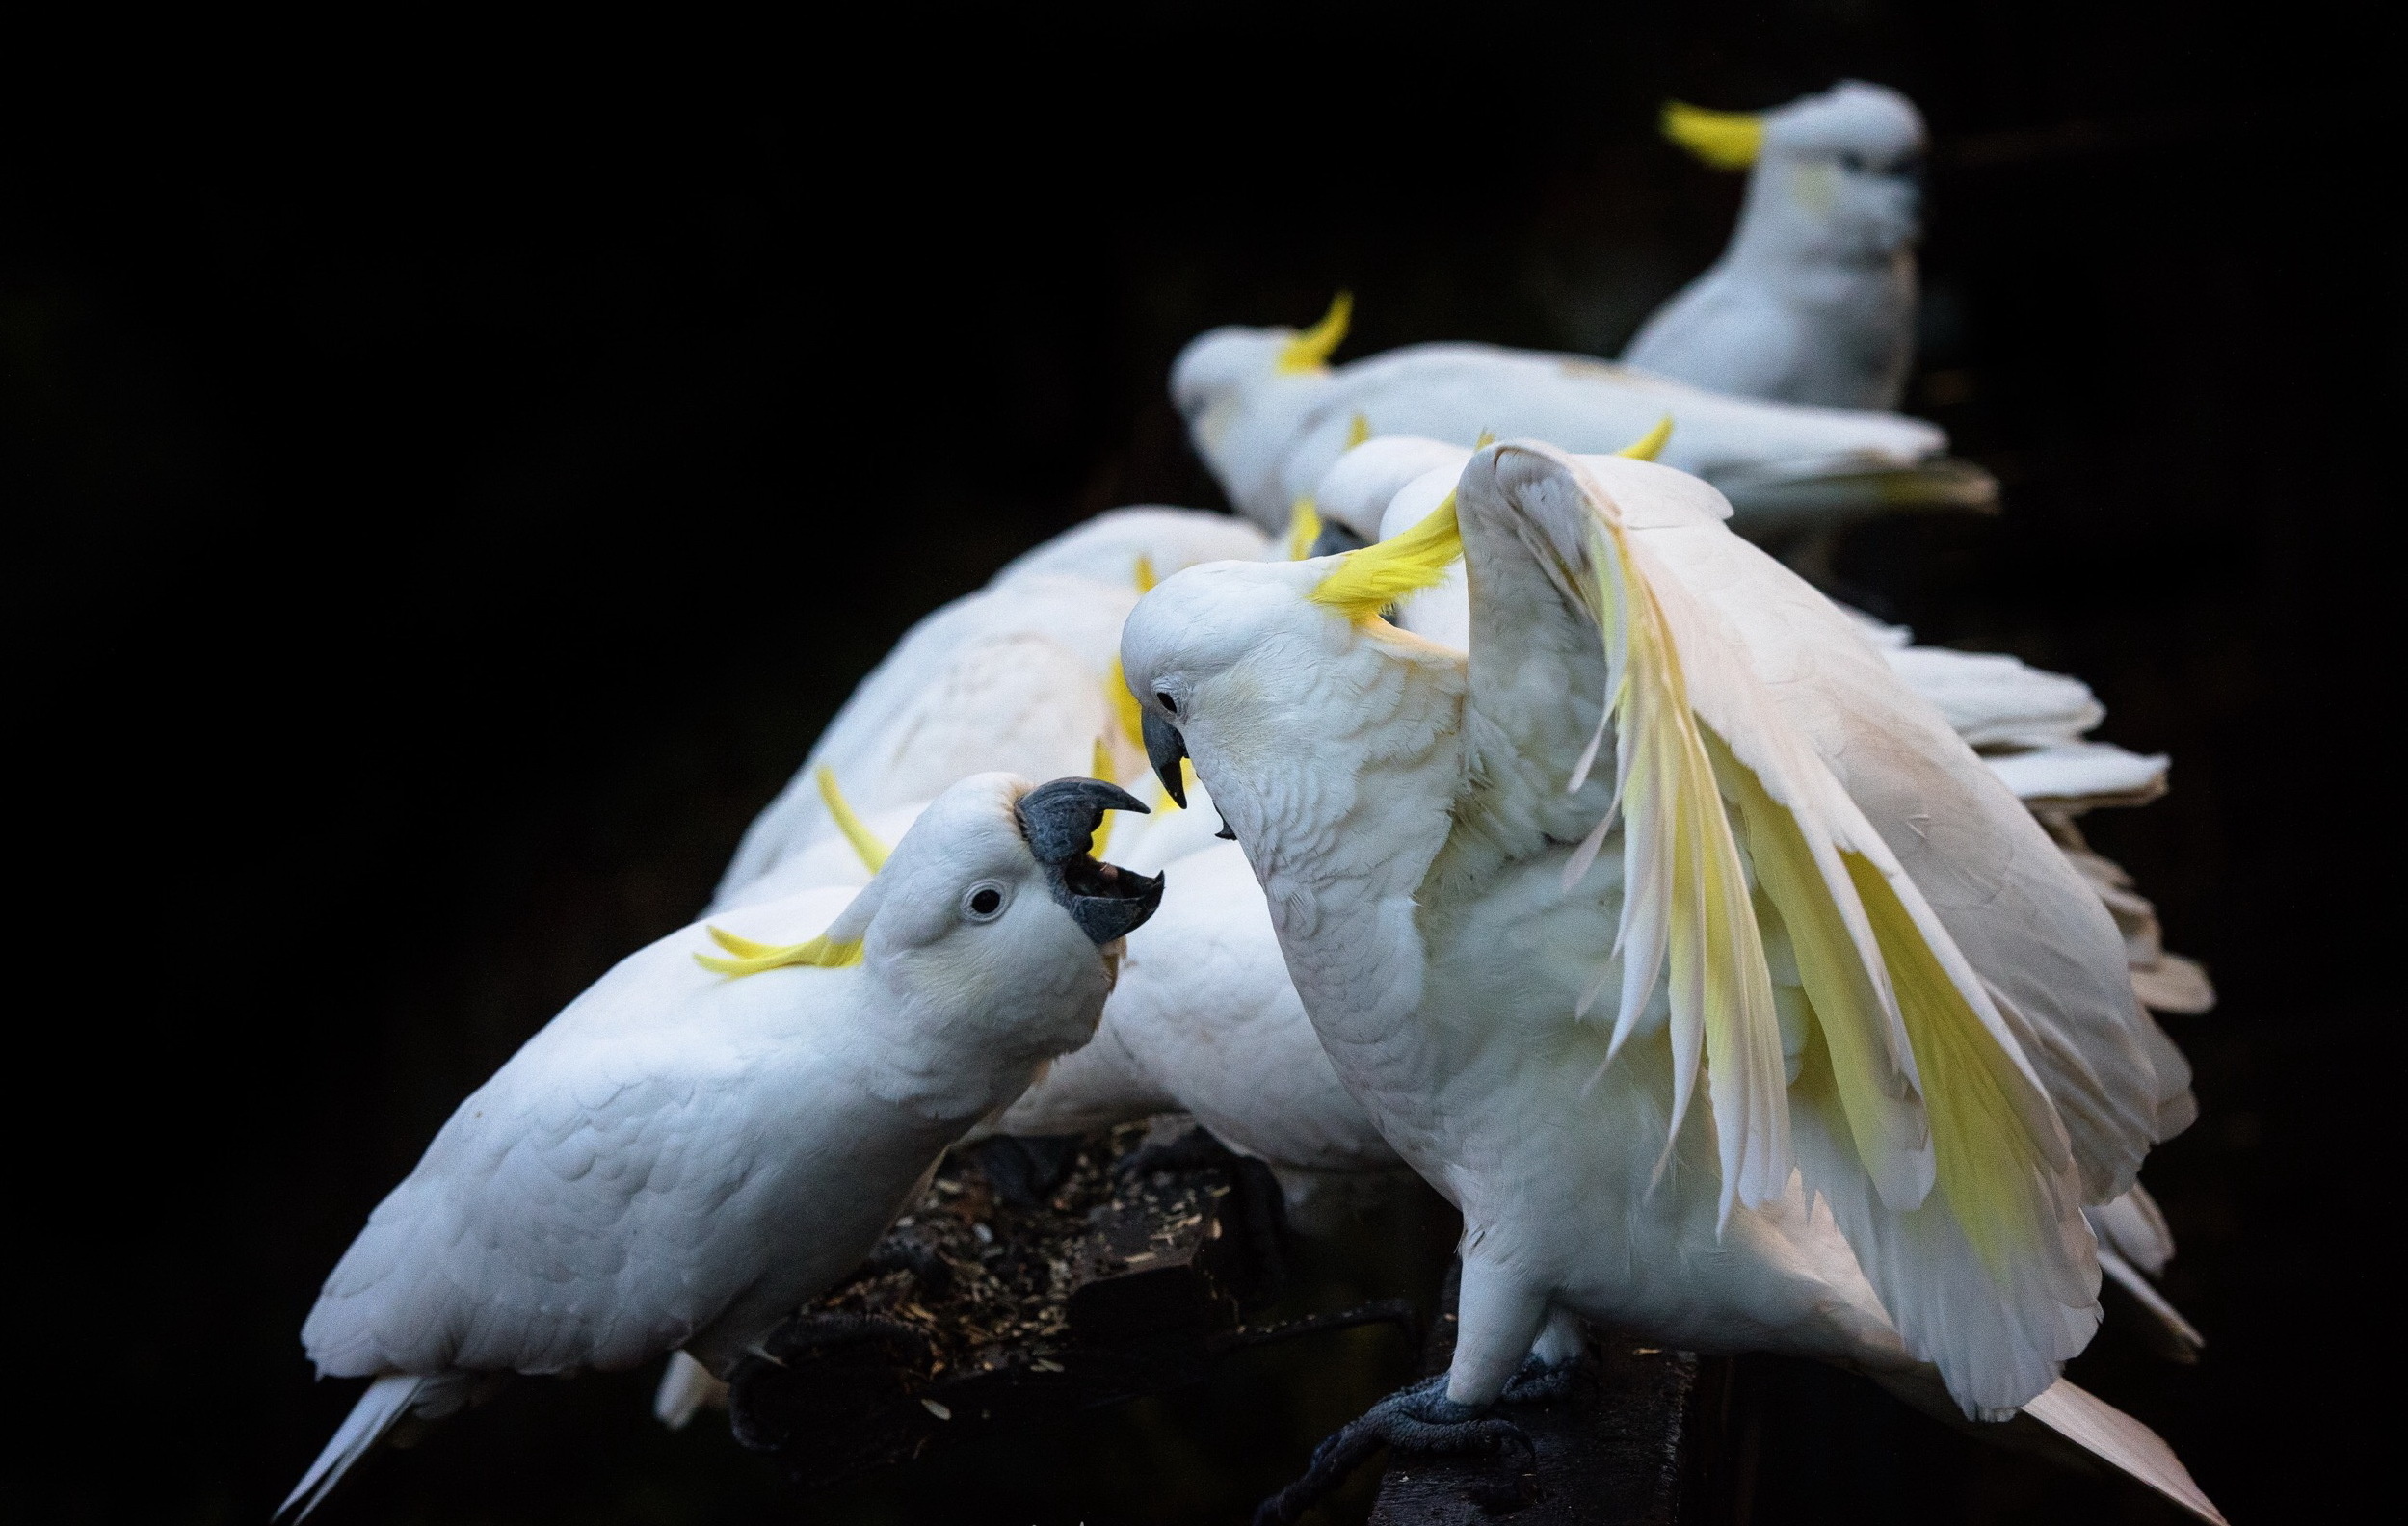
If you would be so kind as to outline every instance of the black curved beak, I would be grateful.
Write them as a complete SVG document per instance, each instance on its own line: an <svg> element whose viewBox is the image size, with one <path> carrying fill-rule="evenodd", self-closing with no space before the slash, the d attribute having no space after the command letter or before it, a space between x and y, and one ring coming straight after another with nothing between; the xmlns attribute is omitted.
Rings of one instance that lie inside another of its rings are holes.
<svg viewBox="0 0 2408 1526"><path fill-rule="evenodd" d="M1095 945L1107 944L1141 926L1159 906L1164 884L1162 876L1147 877L1091 857L1087 850L1106 809L1150 813L1147 806L1118 786L1089 778L1063 778L1041 785L1022 796L1015 808L1016 819L1032 854L1046 873L1053 896Z"/></svg>
<svg viewBox="0 0 2408 1526"><path fill-rule="evenodd" d="M1150 763L1172 802L1182 809L1186 808L1181 763L1188 755L1183 736L1168 722L1150 710L1143 713L1141 729Z"/></svg>

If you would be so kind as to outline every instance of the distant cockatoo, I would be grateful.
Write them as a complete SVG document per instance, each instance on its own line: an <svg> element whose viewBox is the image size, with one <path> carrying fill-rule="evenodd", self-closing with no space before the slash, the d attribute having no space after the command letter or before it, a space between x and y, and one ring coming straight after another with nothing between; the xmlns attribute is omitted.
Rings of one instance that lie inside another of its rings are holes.
<svg viewBox="0 0 2408 1526"><path fill-rule="evenodd" d="M963 776L992 770L1047 778L1087 772L1098 738L1114 750L1118 774L1136 777L1144 769L1132 701L1116 674L1119 627L1141 591L1156 579L1197 563L1263 555L1268 541L1253 525L1219 513L1145 507L1108 511L1006 565L986 587L923 618L854 691L786 788L752 823L723 878L714 904L763 880L790 856L834 837L836 829L814 779L830 769L863 813L925 802Z"/></svg>
<svg viewBox="0 0 2408 1526"><path fill-rule="evenodd" d="M1764 526L1809 525L1870 512L1918 507L1992 507L1997 485L1982 469L1945 456L1946 435L1934 425L1893 414L1840 410L1727 396L1592 357L1453 343L1409 346L1333 369L1326 362L1342 334L1349 308L1343 298L1314 329L1218 328L1190 342L1174 365L1171 392L1202 455L1236 507L1266 527L1283 527L1334 460L1363 435L1418 434L1467 447L1504 434L1548 438L1575 450L1617 450L1670 416L1675 425L1661 460L1706 479L1724 491L1744 520Z"/></svg>
<svg viewBox="0 0 2408 1526"><path fill-rule="evenodd" d="M1097 862L1086 850L1105 811L1147 808L1119 788L1087 778L1031 786L1006 775L982 775L953 785L926 810L866 889L809 892L681 930L622 960L527 1043L453 1114L411 1174L385 1198L330 1277L302 1333L321 1375L374 1381L282 1509L305 1514L404 1413L449 1414L490 1376L624 1368L680 1349L719 1376L777 1323L858 1266L920 1190L944 1148L1014 1100L1045 1062L1090 1039L1110 987L1121 942L1159 903L1163 881Z"/></svg>
<svg viewBox="0 0 2408 1526"><path fill-rule="evenodd" d="M1666 134L1720 170L1753 167L1737 226L1722 257L1649 318L1622 355L1626 364L1719 393L1839 408L1891 410L1899 405L1913 354L1918 302L1916 254L1924 124L1911 101L1892 90L1852 81L1760 115L1715 112L1675 103L1664 114Z"/></svg>
<svg viewBox="0 0 2408 1526"><path fill-rule="evenodd" d="M1336 560L1201 566L1164 581L1128 619L1122 657L1166 781L1188 753L1257 873L1304 1006L1342 1078L1402 1156L1465 1214L1458 1339L1448 1375L1390 1398L1317 1455L1312 1477L1266 1510L1283 1518L1379 1442L1473 1443L1503 1427L1483 1414L1525 1364L1574 1355L1585 1317L1697 1351L1771 1350L1837 1361L1981 1420L2028 1413L2211 1520L2215 1510L2155 1434L2057 1376L2097 1327L2098 1259L2081 1209L2124 1195L2146 1150L2190 1110L2181 1080L2157 1069L2109 917L2025 809L1819 593L1728 531L1722 497L1691 477L1638 461L1514 442L1480 451L1416 533ZM1400 632L1379 616L1462 555L1471 587L1469 654Z"/></svg>

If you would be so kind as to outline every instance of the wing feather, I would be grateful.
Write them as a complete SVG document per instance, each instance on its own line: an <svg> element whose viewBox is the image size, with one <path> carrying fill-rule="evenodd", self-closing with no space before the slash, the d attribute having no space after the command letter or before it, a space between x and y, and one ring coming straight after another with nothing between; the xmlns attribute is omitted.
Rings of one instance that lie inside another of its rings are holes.
<svg viewBox="0 0 2408 1526"><path fill-rule="evenodd" d="M1717 1135L1725 1218L1734 1201L1757 1207L1786 1191L1794 1163L1825 1196L1912 1350L1936 1363L1969 1410L2002 1411L2043 1388L2096 1324L2097 1267L2079 1213L2080 1181L2063 1127L2010 1023L1913 880L1807 737L1790 725L1724 622L1639 543L1620 504L1578 461L1549 447L1511 443L1473 459L1459 493L1475 607L1482 597L1480 518L1516 517L1522 542L1543 541L1595 624L1604 662L1603 707L1613 728L1626 894L1615 941L1623 974L1614 1041L1632 1033L1660 978L1669 991L1677 1127L1702 1068ZM1775 922L1795 956L1810 1054L1792 1092L1764 931ZM1590 734L1580 716L1525 731L1526 739ZM1810 1139L1793 1148L1793 1103Z"/></svg>

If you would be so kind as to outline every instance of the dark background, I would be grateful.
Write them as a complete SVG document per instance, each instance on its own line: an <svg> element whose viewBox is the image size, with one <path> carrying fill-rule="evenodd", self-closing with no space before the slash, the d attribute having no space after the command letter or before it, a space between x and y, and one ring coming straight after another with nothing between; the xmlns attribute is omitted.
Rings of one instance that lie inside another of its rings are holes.
<svg viewBox="0 0 2408 1526"><path fill-rule="evenodd" d="M2162 1430L2237 1522L2336 1513L2368 1484L2391 1388L2387 1177L2395 929L2391 540L2401 506L2376 457L2395 430L2395 94L2374 88L2376 8L2220 13L2175 5L1798 3L1632 9L1491 4L1449 14L1167 6L1090 22L906 15L892 37L719 38L591 68L536 53L473 84L347 44L308 67L170 59L67 85L19 48L0 168L0 366L16 876L19 1399L56 1427L26 1482L50 1520L259 1521L353 1397L312 1383L294 1336L320 1276L458 1098L613 960L694 914L735 840L853 684L910 621L1046 535L1121 501L1218 504L1162 395L1176 347L1212 323L1308 322L1340 284L1359 295L1348 358L1407 341L1460 337L1605 353L1721 247L1739 190L1654 139L1662 97L1755 109L1857 75L1908 90L1934 126L1925 347L1911 402L2006 483L2003 518L1877 525L1844 548L1841 574L1926 640L2005 651L2088 678L2111 709L2104 738L2177 758L2168 800L2088 823L2217 978L2224 1005L2174 1029L2198 1065L2204 1119L2148 1170L2183 1244L2167 1287L2211 1341L2198 1368L2156 1366L2111 1329L2078 1375ZM419 1449L375 1461L323 1516L339 1522L1228 1519L1411 1359L1369 1334L1353 1346L1251 1359L1210 1389L801 1508L710 1421L672 1438L643 1414L650 1374L530 1384ZM2135 1490L2015 1471L1918 1419L1839 1425L1808 1401L1758 1519L2163 1519ZM1386 1291L1377 1256L1330 1251L1328 1291ZM1444 1239L1411 1204L1394 1235Z"/></svg>

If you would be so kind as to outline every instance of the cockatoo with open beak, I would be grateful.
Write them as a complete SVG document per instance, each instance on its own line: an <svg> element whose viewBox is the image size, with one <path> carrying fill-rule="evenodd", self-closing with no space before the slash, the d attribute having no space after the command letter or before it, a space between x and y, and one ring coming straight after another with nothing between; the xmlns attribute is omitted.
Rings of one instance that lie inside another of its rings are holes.
<svg viewBox="0 0 2408 1526"><path fill-rule="evenodd" d="M331 1276L302 1333L321 1375L374 1381L280 1511L304 1515L406 1411L436 1417L459 1408L489 1376L624 1368L680 1349L719 1376L774 1326L861 1263L956 1139L1013 1101L1048 1059L1085 1043L1098 1024L1123 941L1156 907L1163 882L1095 861L1086 850L1106 810L1146 810L1124 790L1090 778L1037 785L986 774L958 782L925 811L865 890L807 893L684 929L626 958L534 1037L450 1118L414 1171L384 1200Z"/></svg>
<svg viewBox="0 0 2408 1526"><path fill-rule="evenodd" d="M752 823L718 887L714 908L819 843L843 848L815 779L823 769L833 772L864 815L925 802L960 778L987 770L1050 778L1087 771L1099 737L1113 752L1120 776L1140 776L1144 766L1134 712L1117 671L1119 628L1139 593L1156 579L1200 562L1260 557L1268 541L1255 526L1223 513L1139 506L1101 513L1008 564L987 586L924 617L853 692L787 786Z"/></svg>
<svg viewBox="0 0 2408 1526"><path fill-rule="evenodd" d="M1221 328L1191 340L1173 367L1171 390L1198 449L1235 506L1266 527L1283 527L1334 460L1363 435L1422 435L1468 448L1501 434L1547 438L1575 450L1617 450L1670 416L1675 425L1661 460L1713 482L1751 528L1781 529L1907 508L1995 508L1996 483L1979 468L1945 456L1945 434L1930 423L1888 413L1849 411L1724 395L1592 357L1463 343L1416 344L1333 368L1326 362L1343 334L1350 304L1342 296L1322 323L1304 332L1279 328Z"/></svg>
<svg viewBox="0 0 2408 1526"><path fill-rule="evenodd" d="M2029 1413L2211 1520L2215 1510L2157 1435L2057 1376L2097 1327L2098 1260L2081 1207L2117 1197L2187 1096L2154 1066L2113 924L2028 813L1825 598L1727 528L1728 505L1697 479L1646 462L1512 442L1480 451L1417 533L1334 560L1198 566L1142 599L1123 636L1123 662L1165 778L1189 754L1259 879L1298 992L1340 1075L1401 1155L1464 1213L1458 1347L1444 1378L1390 1397L1317 1455L1312 1475L1265 1509L1283 1519L1379 1443L1473 1445L1511 1428L1486 1415L1525 1363L1569 1359L1587 1317L1696 1351L1769 1350L1835 1361L1983 1421ZM1464 557L1473 623L1468 654L1396 630L1381 614Z"/></svg>
<svg viewBox="0 0 2408 1526"><path fill-rule="evenodd" d="M1717 169L1751 171L1739 222L1722 257L1649 318L1623 355L1624 363L1720 393L1840 408L1889 410L1899 406L1913 354L1918 302L1916 254L1924 126L1913 103L1894 91L1854 80L1767 113L1715 113L1674 102L1664 113L1665 133Z"/></svg>

